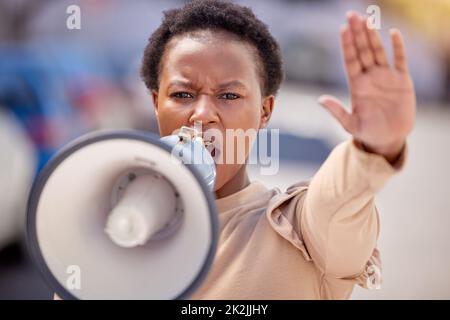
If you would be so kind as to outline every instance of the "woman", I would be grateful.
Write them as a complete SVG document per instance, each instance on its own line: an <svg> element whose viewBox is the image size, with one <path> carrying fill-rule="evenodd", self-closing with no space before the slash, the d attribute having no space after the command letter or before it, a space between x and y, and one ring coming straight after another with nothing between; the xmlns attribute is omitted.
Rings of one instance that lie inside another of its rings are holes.
<svg viewBox="0 0 450 320"><path fill-rule="evenodd" d="M351 140L342 143L335 148L309 183L300 182L282 192L277 188L270 190L258 182L249 182L245 162L217 163L216 202L219 213L220 235L216 256L209 274L192 299L348 299L355 284L371 288L379 285L381 264L376 244L379 232L379 218L374 203L374 196L394 174L403 167L406 153L406 137L412 130L415 114L415 93L407 67L404 45L399 30L390 30L394 54L393 65L389 65L378 31L367 28L366 20L351 11L340 34L353 111L349 114L336 98L325 95L318 100L352 136ZM151 36L144 53L141 75L152 96L161 136L169 135L181 127L201 124L202 131L215 130L226 136L226 130L259 130L267 126L275 106L275 97L283 78L282 64L279 46L266 27L248 8L227 2L210 0L188 2L184 7L166 12L161 25ZM224 155L227 141L218 144L217 150ZM244 145L245 158L249 156L250 143Z"/></svg>
<svg viewBox="0 0 450 320"><path fill-rule="evenodd" d="M389 65L378 31L367 28L366 20L355 13L349 11L346 24L341 31L341 41L353 110L349 114L336 98L322 95L319 101L353 137L335 148L310 182L293 185L285 192L270 190L258 182L249 182L245 163L218 163L215 190L220 223L220 237L216 256L210 273L192 299L349 299L355 283L368 288L379 285L381 265L376 244L379 231L379 220L373 197L404 164L407 134L412 130L415 114L415 92L408 72L402 36L398 30L390 30L394 55L393 66ZM225 133L226 129L258 130L267 126L275 105L275 97L283 77L279 46L266 27L248 8L222 1L202 0L188 3L184 7L166 12L163 22L151 37L144 53L141 75L152 95L161 136L169 135L182 126L193 126L200 122L204 131L212 129ZM246 144L244 155L248 157L250 145Z"/></svg>

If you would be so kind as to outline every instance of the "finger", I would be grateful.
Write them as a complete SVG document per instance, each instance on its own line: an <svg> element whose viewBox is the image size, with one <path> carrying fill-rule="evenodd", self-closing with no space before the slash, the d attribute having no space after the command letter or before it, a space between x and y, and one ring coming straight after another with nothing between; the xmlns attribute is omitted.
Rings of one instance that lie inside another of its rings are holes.
<svg viewBox="0 0 450 320"><path fill-rule="evenodd" d="M358 56L361 62L362 66L366 69L368 69L373 66L375 61L374 56L370 47L368 38L366 33L364 24L365 24L364 19L360 17L354 12L350 12L348 15L348 22L350 26L351 33L353 36L353 40L356 46L358 52Z"/></svg>
<svg viewBox="0 0 450 320"><path fill-rule="evenodd" d="M353 118L351 114L346 111L343 103L336 98L328 95L324 95L319 98L319 103L329 111L338 121L343 127L346 131L352 134L354 131L354 127Z"/></svg>
<svg viewBox="0 0 450 320"><path fill-rule="evenodd" d="M344 62L348 77L350 79L362 72L362 66L359 60L356 47L355 48L350 31L347 26L341 27L341 46L343 54Z"/></svg>
<svg viewBox="0 0 450 320"><path fill-rule="evenodd" d="M384 47L382 43L380 35L378 31L374 29L368 27L366 22L366 30L369 40L375 59L375 61L378 65L383 66L388 66L388 62L386 52Z"/></svg>
<svg viewBox="0 0 450 320"><path fill-rule="evenodd" d="M407 72L408 70L406 58L405 48L403 38L399 30L397 29L391 29L390 32L393 50L393 55L394 65L397 70L401 72Z"/></svg>

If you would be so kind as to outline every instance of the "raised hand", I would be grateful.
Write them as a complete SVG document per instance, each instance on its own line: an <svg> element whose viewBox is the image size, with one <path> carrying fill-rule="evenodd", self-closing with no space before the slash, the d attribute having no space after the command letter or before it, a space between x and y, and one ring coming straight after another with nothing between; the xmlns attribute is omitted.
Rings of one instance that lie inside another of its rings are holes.
<svg viewBox="0 0 450 320"><path fill-rule="evenodd" d="M416 103L414 88L408 69L403 40L400 31L391 28L390 33L393 49L393 66L389 65L384 47L378 32L367 27L366 19L350 11L347 15L348 24L341 29L341 43L351 98L351 113L346 111L343 104L337 98L327 95L321 96L318 101L340 122L344 129L348 132L369 151L385 156L388 160L394 158L401 150L405 143L407 136L413 127L415 117Z"/></svg>

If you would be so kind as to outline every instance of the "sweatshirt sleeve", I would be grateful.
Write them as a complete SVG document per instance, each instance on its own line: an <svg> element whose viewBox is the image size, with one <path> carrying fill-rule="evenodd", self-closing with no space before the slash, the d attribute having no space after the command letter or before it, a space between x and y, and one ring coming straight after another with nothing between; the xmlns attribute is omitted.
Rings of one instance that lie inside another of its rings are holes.
<svg viewBox="0 0 450 320"><path fill-rule="evenodd" d="M397 161L392 165L382 156L363 151L358 148L354 140L349 140L335 147L321 167L310 182L301 205L296 210L298 226L308 253L318 268L327 276L338 278L358 278L362 279L368 265L375 264L378 257L376 246L379 233L379 218L374 202L374 196L385 184L390 178L404 166L406 154L406 145Z"/></svg>

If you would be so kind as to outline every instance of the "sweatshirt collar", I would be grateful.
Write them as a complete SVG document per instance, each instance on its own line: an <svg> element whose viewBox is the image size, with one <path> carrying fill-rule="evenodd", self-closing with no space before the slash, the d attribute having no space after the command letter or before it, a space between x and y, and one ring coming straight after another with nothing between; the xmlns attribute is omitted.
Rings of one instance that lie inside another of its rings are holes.
<svg viewBox="0 0 450 320"><path fill-rule="evenodd" d="M230 195L216 200L216 205L219 212L227 211L240 206L256 198L261 197L261 194L267 192L268 190L263 184L258 181L252 181L249 185L242 189Z"/></svg>

